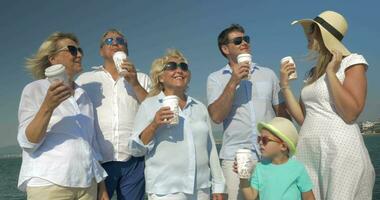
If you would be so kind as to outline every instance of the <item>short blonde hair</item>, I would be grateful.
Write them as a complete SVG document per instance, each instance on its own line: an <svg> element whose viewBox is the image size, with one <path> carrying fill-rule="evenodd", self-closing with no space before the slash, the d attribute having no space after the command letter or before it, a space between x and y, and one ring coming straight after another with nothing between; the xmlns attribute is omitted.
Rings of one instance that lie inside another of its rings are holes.
<svg viewBox="0 0 380 200"><path fill-rule="evenodd" d="M152 87L150 93L149 91L149 96L154 96L160 93L164 88L163 89L163 85L159 80L164 71L164 67L167 63L170 58L176 58L185 63L188 64L187 60L184 56L179 50L175 49L168 49L166 54L162 57L158 58L153 61L150 73L150 75L152 82Z"/></svg>
<svg viewBox="0 0 380 200"><path fill-rule="evenodd" d="M70 39L74 41L75 43L79 44L79 41L75 35L71 33L56 32L52 34L41 44L41 45L38 50L34 55L29 58L26 59L26 67L27 69L32 75L35 79L42 79L46 77L44 73L45 69L51 65L50 61L49 60L50 57L57 53L57 52L60 47L58 46L58 42L63 39Z"/></svg>

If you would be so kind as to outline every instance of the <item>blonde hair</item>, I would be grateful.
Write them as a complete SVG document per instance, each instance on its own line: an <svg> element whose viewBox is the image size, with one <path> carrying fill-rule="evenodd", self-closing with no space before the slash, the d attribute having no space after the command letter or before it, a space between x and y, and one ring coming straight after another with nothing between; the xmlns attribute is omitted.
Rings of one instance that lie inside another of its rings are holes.
<svg viewBox="0 0 380 200"><path fill-rule="evenodd" d="M332 59L332 55L325 45L318 26L317 25L315 31L318 31L317 32L312 38L313 41L311 49L309 52L308 59L310 60L314 60L316 61L316 65L309 72L307 76L307 79L306 84L308 85L313 83L317 80L326 72L326 68L328 64L331 60Z"/></svg>
<svg viewBox="0 0 380 200"><path fill-rule="evenodd" d="M53 55L57 53L57 51L60 47L58 46L58 42L63 39L70 39L74 41L75 43L79 44L79 41L75 35L71 33L56 32L52 34L41 44L41 45L38 50L34 55L29 58L26 58L26 68L32 75L35 79L42 79L46 77L44 73L45 69L51 65L50 61L49 60Z"/></svg>
<svg viewBox="0 0 380 200"><path fill-rule="evenodd" d="M187 60L184 56L179 50L175 49L168 49L166 54L162 57L158 58L153 61L150 73L151 80L152 82L152 86L151 90L148 95L149 96L153 96L157 95L162 91L164 90L163 85L160 81L160 76L163 74L164 70L164 66L169 62L167 61L171 58L176 58L187 64L188 64Z"/></svg>

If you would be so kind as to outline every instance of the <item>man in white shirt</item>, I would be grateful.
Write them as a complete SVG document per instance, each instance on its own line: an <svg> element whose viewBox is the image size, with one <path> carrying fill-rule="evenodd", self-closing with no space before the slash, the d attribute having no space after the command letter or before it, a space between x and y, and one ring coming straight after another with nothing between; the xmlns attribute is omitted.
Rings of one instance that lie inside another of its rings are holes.
<svg viewBox="0 0 380 200"><path fill-rule="evenodd" d="M131 136L136 113L140 104L145 98L150 84L150 80L148 76L142 73L137 72L133 64L128 59L124 60L122 67L128 70L124 76L119 75L113 60L113 54L118 51L124 51L128 56L128 50L127 43L123 34L119 31L115 29L110 29L103 34L101 39L100 50L100 54L104 59L104 64L98 67L94 67L94 71L83 73L77 78L77 82L85 89L94 105L97 117L97 121L96 125L104 138L104 143L99 144L103 157L103 161L102 165L109 175L106 180L106 186L110 199L116 189L118 199L143 199L145 189L144 170L144 157L132 157L127 151L127 139Z"/></svg>

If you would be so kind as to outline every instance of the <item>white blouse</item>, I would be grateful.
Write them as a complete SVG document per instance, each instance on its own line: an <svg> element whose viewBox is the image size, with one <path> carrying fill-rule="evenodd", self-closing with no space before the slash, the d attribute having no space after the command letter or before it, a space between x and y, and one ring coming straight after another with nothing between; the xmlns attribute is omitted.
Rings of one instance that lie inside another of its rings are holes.
<svg viewBox="0 0 380 200"><path fill-rule="evenodd" d="M45 97L50 84L47 79L43 79L32 82L25 87L22 93L19 107L18 120L19 118L18 138L18 142L23 151L22 156L22 164L19 177L18 185L19 189L25 191L28 181L33 180L39 182L42 180L61 186L68 187L78 187L82 188L89 187L94 179L98 182L104 180L107 174L98 162L102 159L98 149L98 140L101 139L95 131L94 124L94 116L93 107L91 102L84 90L79 87L76 88L73 96L61 103L54 111L49 122L46 135L39 143L33 143L28 140L25 133L26 128L36 115Z"/></svg>

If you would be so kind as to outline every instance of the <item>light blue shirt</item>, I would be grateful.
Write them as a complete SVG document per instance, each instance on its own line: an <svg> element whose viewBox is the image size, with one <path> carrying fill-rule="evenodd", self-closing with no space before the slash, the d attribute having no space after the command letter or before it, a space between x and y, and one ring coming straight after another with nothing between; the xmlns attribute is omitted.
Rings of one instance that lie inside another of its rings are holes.
<svg viewBox="0 0 380 200"><path fill-rule="evenodd" d="M251 69L251 76L250 80L242 80L236 89L235 96L230 113L223 122L223 142L220 154L220 159L233 160L235 157L235 152L241 148L252 149L257 160L259 156L259 150L257 142L257 131L256 124L261 121L269 121L275 117L275 113L273 109L273 105L278 105L284 100L280 92L279 81L276 75L271 69L257 66L256 64L252 64ZM208 105L211 104L220 97L232 75L232 70L228 64L223 68L210 74L207 81L207 91Z"/></svg>
<svg viewBox="0 0 380 200"><path fill-rule="evenodd" d="M129 150L133 156L141 156L145 155L145 170L146 192L161 195L176 193L180 192L190 194L199 189L208 188L212 187L213 193L225 193L225 182L220 165L215 144L212 133L210 121L207 109L202 103L188 96L186 105L183 109L179 111L179 125L164 125L158 128L152 141L146 145L143 144L139 137L141 133L153 120L156 113L162 106L162 99L165 95L161 92L159 95L147 98L142 103L137 113L133 135L129 141Z"/></svg>
<svg viewBox="0 0 380 200"><path fill-rule="evenodd" d="M313 186L310 178L303 164L298 161L294 159L289 159L287 162L279 165L273 164L269 161L265 161L257 164L255 171L251 178L251 187L255 188L259 193L260 199L271 200L277 200L281 199L288 200L302 200L302 193L305 192L311 191Z"/></svg>

